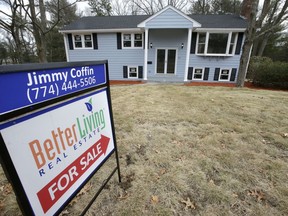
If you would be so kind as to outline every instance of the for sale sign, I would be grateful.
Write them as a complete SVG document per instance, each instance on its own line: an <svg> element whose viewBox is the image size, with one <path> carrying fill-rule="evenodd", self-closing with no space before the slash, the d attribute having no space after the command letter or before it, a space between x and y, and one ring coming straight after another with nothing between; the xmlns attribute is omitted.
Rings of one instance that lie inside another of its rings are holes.
<svg viewBox="0 0 288 216"><path fill-rule="evenodd" d="M4 142L1 147L7 153L12 162L26 197L34 215L52 215L58 212L71 197L81 186L115 150L115 143L109 103L109 96L106 88L104 87L64 101L48 107L1 124L0 126L1 138ZM94 74L99 73L106 73L105 70L95 71ZM27 83L31 83L33 79L31 76ZM39 78L34 78L34 85L36 80L39 84ZM1 157L8 157L5 155L1 152ZM106 77L98 74L97 77ZM29 72L28 77L32 75ZM52 86L56 83L51 83Z"/></svg>

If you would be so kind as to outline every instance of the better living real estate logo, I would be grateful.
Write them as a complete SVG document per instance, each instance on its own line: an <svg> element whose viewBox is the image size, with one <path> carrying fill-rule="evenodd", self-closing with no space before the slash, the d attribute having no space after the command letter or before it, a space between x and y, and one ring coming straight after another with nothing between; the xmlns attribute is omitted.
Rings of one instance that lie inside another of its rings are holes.
<svg viewBox="0 0 288 216"><path fill-rule="evenodd" d="M82 106L86 106L86 112L76 116L73 124L65 128L56 127L51 131L50 136L42 140L34 139L29 142L29 146L39 173L40 177L44 178L48 172L52 172L55 167L61 164L65 165L64 160L70 161L69 157L75 155L79 151L81 155L78 157L37 193L38 198L45 214L53 205L85 172L88 169L103 155L105 155L109 144L110 138L103 135L101 131L105 129L106 123L103 107L95 111L92 102L92 97ZM90 145L85 147L85 152L78 149L84 149L85 144Z"/></svg>

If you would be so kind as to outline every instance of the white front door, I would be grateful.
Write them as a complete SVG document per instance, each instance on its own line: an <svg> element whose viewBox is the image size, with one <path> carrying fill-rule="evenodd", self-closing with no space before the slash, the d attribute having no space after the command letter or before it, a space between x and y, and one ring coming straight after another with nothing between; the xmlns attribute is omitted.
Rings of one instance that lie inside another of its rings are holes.
<svg viewBox="0 0 288 216"><path fill-rule="evenodd" d="M176 70L176 64L177 50L172 48L158 48L156 51L156 63L157 61L156 68L156 73L159 74L175 74Z"/></svg>

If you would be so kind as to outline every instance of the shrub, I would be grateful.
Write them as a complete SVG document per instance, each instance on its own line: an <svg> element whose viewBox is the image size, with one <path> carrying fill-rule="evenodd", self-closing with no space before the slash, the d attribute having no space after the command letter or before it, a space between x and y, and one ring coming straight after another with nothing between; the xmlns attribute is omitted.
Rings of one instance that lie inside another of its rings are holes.
<svg viewBox="0 0 288 216"><path fill-rule="evenodd" d="M273 62L269 60L265 59L265 60L261 62L255 63L252 65L252 69L253 73L252 74L253 84L256 86L281 89L288 89L288 63L280 62Z"/></svg>
<svg viewBox="0 0 288 216"><path fill-rule="evenodd" d="M254 79L255 73L260 69L258 69L261 65L265 64L269 64L273 63L272 59L267 57L266 57L255 56L251 57L246 78L252 80Z"/></svg>

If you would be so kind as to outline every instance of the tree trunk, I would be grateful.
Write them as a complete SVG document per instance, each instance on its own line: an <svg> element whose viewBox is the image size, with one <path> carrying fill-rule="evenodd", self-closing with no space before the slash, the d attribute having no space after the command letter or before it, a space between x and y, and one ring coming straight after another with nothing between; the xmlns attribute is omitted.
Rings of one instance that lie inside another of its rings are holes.
<svg viewBox="0 0 288 216"><path fill-rule="evenodd" d="M35 40L37 49L37 53L39 61L39 62L43 63L47 62L46 53L46 42L44 33L42 29L41 28L41 23L40 26L37 22L37 18L35 8L34 0L29 0L30 8L32 23L33 33Z"/></svg>
<svg viewBox="0 0 288 216"><path fill-rule="evenodd" d="M242 15L246 14L249 18L249 24L247 29L245 33L245 39L244 44L242 49L242 53L240 61L239 69L238 73L236 86L239 87L243 87L244 85L245 80L248 66L249 62L251 49L255 38L256 30L256 17L259 0L244 0L243 3L241 13ZM251 11L246 11L244 10L245 8Z"/></svg>
<svg viewBox="0 0 288 216"><path fill-rule="evenodd" d="M257 52L257 56L262 56L265 48L267 44L269 39L269 35L264 35L263 39L262 39L259 47Z"/></svg>

